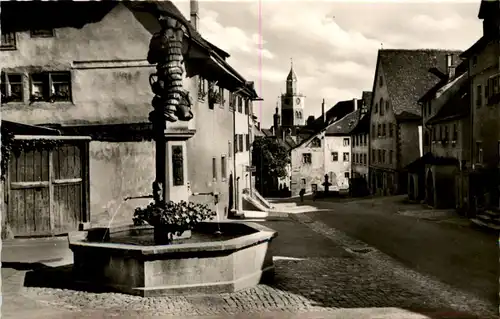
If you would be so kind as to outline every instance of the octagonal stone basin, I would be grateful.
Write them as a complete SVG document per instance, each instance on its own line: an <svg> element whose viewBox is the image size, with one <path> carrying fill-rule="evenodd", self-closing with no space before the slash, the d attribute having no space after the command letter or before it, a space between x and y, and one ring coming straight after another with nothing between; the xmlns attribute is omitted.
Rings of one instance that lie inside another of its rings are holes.
<svg viewBox="0 0 500 319"><path fill-rule="evenodd" d="M74 256L73 272L75 283L90 288L144 296L219 293L238 291L258 284L274 275L274 267L272 257L269 253L268 248L273 238L277 236L277 232L256 223L244 222L221 222L219 227L224 236L213 235L219 229L216 222L202 222L193 232L193 239L189 240L190 232L186 233L178 240L169 245L156 246L150 243L133 240L137 235L152 230L150 226L131 226L93 228L86 231L74 232L68 235L69 246ZM118 242L120 238L130 238L122 243Z"/></svg>

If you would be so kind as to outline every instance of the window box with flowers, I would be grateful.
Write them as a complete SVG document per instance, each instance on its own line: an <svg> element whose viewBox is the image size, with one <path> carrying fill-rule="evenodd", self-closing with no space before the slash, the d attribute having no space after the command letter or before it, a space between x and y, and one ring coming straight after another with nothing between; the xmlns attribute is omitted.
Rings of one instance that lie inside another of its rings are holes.
<svg viewBox="0 0 500 319"><path fill-rule="evenodd" d="M212 109L213 109L214 105L217 104L224 104L223 97L221 94L221 90L217 88L216 88L214 84L210 84L208 95L209 108Z"/></svg>

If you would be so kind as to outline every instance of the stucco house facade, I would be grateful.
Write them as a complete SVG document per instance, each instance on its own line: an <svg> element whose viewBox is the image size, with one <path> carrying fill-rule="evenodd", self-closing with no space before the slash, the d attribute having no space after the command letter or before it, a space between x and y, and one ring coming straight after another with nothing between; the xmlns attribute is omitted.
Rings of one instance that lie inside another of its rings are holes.
<svg viewBox="0 0 500 319"><path fill-rule="evenodd" d="M483 36L461 55L467 60L471 89L471 97L470 101L472 134L470 142L471 153L470 174L470 187L478 189L472 206L495 208L498 210L500 206L500 180L499 176L500 160L500 3L496 1L483 1L480 6L478 18L483 20Z"/></svg>
<svg viewBox="0 0 500 319"><path fill-rule="evenodd" d="M250 84L225 61L229 54L204 39L196 29L198 17L197 2L193 4L189 22L169 0L161 3L135 2L2 2L2 42L0 48L3 81L2 118L23 123L54 127L63 131L93 137L89 147L90 165L90 209L92 222L106 221L113 217L117 220L130 220L135 207L148 203L149 199L124 201L124 198L151 194L151 185L155 177L155 148L152 139L152 126L148 119L153 95L150 86L150 77L155 71L155 67L146 61L151 36L160 29L156 15L163 10L179 15L189 27L192 38L186 39L184 56L186 75L183 85L190 93L194 119L187 123L189 131L196 132L187 142L188 171L185 182L192 193L220 191L220 213L228 212L236 190L229 185L235 172L233 145L235 133L234 110L229 105L234 91L243 100L255 99L256 94ZM210 196L193 196L189 200L214 203ZM20 92L15 98L11 92Z"/></svg>
<svg viewBox="0 0 500 319"><path fill-rule="evenodd" d="M330 124L320 131L296 146L291 151L291 190L292 196L297 196L301 189L305 189L306 193L312 192L315 188L320 191L324 189L325 175L331 185L328 190L335 192L347 192L349 189L349 181L351 177L351 132L356 126L360 114L360 110L355 110L356 106L359 101L354 99L350 101L354 106L355 111L348 114L339 120Z"/></svg>
<svg viewBox="0 0 500 319"><path fill-rule="evenodd" d="M446 73L447 54L459 54L459 52L440 50L395 50L379 49L373 87L373 94L370 118L370 152L369 157L370 185L371 193L379 195L402 194L407 193L407 177L406 166L423 155L422 144L422 122L421 111L418 101L421 96L439 82L438 78L428 72L430 68L437 68Z"/></svg>

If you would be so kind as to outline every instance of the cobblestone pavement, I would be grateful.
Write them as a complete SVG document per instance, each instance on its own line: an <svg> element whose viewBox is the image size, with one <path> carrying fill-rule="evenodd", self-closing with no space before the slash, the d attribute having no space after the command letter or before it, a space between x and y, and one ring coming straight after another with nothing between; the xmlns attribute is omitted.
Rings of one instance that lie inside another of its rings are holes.
<svg viewBox="0 0 500 319"><path fill-rule="evenodd" d="M461 295L446 287L405 268L360 242L352 239L320 222L314 221L304 215L297 215L291 220L264 222L267 226L276 229L279 234L271 248L274 255L293 259L275 258L276 275L272 284L259 286L235 293L206 296L185 296L145 298L113 293L92 293L63 289L32 287L21 287L20 278L25 274L10 269L2 273L2 279L10 281L4 287L9 289L5 301L7 312L2 309L5 318L71 318L90 317L89 313L105 312L107 317L115 316L132 318L170 315L179 318L194 316L217 316L221 318L262 317L262 313L269 313L268 318L298 318L309 318L306 314L315 313L330 318L389 318L384 317L338 314L346 308L396 307L419 313L432 314L429 318L475 318L452 316L447 317L442 314L460 311L477 314L479 318L494 318L493 314L471 297ZM400 313L390 318L407 318ZM346 252L345 247L351 248L352 252ZM273 317L272 312L281 314ZM24 317L31 310L31 316ZM15 293L16 286L20 293Z"/></svg>

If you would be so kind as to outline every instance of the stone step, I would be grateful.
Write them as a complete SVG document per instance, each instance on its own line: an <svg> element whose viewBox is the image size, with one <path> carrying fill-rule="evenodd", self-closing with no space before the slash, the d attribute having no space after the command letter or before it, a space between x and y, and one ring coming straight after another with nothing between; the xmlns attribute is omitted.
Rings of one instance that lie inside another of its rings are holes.
<svg viewBox="0 0 500 319"><path fill-rule="evenodd" d="M485 222L477 218L473 218L472 220L471 218L471 222L479 226L495 230L500 230L500 225L498 225L491 223Z"/></svg>

